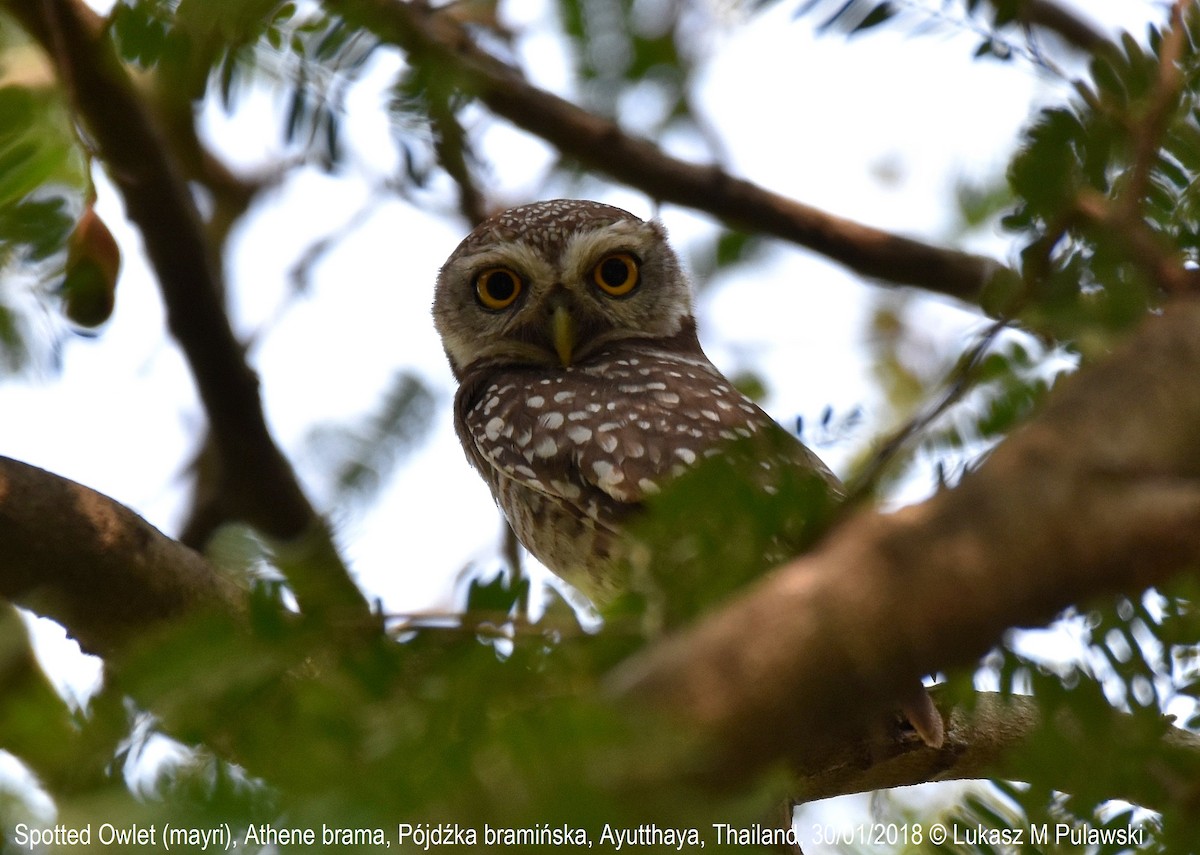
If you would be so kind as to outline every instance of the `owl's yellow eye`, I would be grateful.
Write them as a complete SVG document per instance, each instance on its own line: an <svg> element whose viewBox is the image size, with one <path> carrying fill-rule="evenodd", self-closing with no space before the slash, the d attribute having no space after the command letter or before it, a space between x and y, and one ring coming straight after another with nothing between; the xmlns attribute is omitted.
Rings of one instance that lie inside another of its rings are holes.
<svg viewBox="0 0 1200 855"><path fill-rule="evenodd" d="M520 294L523 284L521 277L512 270L502 267L487 268L477 275L474 283L477 298L483 307L492 311L501 311L512 305Z"/></svg>
<svg viewBox="0 0 1200 855"><path fill-rule="evenodd" d="M622 297L631 293L639 283L639 261L630 253L621 252L607 255L592 269L592 279L603 292L613 297Z"/></svg>

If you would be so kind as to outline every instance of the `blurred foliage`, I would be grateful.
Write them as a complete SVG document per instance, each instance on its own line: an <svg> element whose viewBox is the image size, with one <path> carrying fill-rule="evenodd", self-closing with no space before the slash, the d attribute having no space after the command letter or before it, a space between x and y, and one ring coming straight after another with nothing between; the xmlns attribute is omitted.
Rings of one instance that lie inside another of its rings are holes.
<svg viewBox="0 0 1200 855"><path fill-rule="evenodd" d="M735 822L753 820L757 800L734 794L715 802L683 786L661 786L660 777L675 768L688 745L685 736L597 699L596 681L619 654L605 635L559 637L527 624L500 651L486 626L472 627L470 614L456 628L411 628L401 638L342 649L330 648L327 629L300 621L281 602L277 585L257 585L251 627L216 616L186 622L143 644L122 669L120 689L154 703L157 725L187 745L135 794L119 785L119 775L61 800L58 821L74 827L112 822L211 828L229 825L241 851L277 851L252 842L264 827L379 829L395 847L398 824L460 823L480 834L478 850L493 851L482 842L484 823L503 828L583 828L596 844L605 823L618 817L632 826L642 819L707 828L712 809ZM10 832L21 810L15 805L4 821ZM133 744L126 753L134 757L145 748ZM19 697L6 692L5 705L11 707ZM374 851L384 846L358 846L350 851ZM144 743L154 732L142 729L138 738ZM528 851L554 850L544 844Z"/></svg>
<svg viewBox="0 0 1200 855"><path fill-rule="evenodd" d="M1195 754L1200 638L1199 586L1194 578L1181 577L1164 592L1149 591L1139 599L1123 598L1066 618L1084 646L1078 659L1047 661L1018 650L1016 640L991 652L980 675L999 682L1000 691L1037 697L1041 720L1032 738L1005 760L1014 777L1030 783L995 782L993 793L976 795L951 814L950 821L968 829L985 828L1013 832L1036 826L1063 827L1063 834L1045 847L1024 847L1023 852L1194 852L1200 838L1195 822L1196 781L1200 766ZM1141 829L1140 840L1080 847L1079 834L1106 829ZM963 675L952 680L948 689L967 701L971 695L971 676ZM982 844L949 850L968 853L996 851ZM1149 810L1112 796L1141 797ZM1077 830L1074 843L1068 829Z"/></svg>
<svg viewBox="0 0 1200 855"><path fill-rule="evenodd" d="M964 345L948 366L937 343L907 320L909 298L889 294L879 297L872 327L873 366L903 429L918 421L922 430L890 461L889 484L911 476L923 461L934 461L939 481L952 484L1033 413L1058 378L1080 361L1105 352L1122 332L1160 306L1172 284L1161 276L1164 269L1188 270L1198 262L1195 189L1200 171L1200 15L1187 15L1185 36L1172 48L1157 27L1142 42L1127 35L1095 58L1067 104L1047 107L1033 120L1009 168L1007 186L961 190L959 200L964 231L1008 208L1002 224L1018 239L1020 281L1003 280L984 298L985 309L1034 334L1009 334ZM1036 698L1043 719L1036 736L1009 762L1021 785L998 781L992 795L973 796L948 817L962 831L1022 832L1021 852L1196 852L1200 837L1195 821L1197 761L1171 726L1197 730L1197 659L1200 619L1194 582L1183 580L1167 591L1092 606L1081 616L1063 618L1069 626L1082 625L1085 645L1079 659L1047 664L1021 651L1020 635L988 656L980 673L953 675L945 691L967 703L977 681ZM826 14L818 26L855 34L884 25L909 25L929 13L912 4L850 2L803 4L800 11ZM1044 823L1080 830L1140 828L1142 835L1130 843L1082 845L1068 836L1047 846L1030 844L1029 827ZM974 843L942 848L954 852L1013 851L977 837ZM1111 800L1121 794L1145 798L1149 811ZM1011 15L1012 4L963 3L969 13L991 6Z"/></svg>
<svg viewBox="0 0 1200 855"><path fill-rule="evenodd" d="M361 503L369 501L388 480L397 463L423 440L429 428L434 404L433 395L420 379L407 372L399 372L379 403L378 409L358 425L341 423L315 428L309 437L306 456L323 469L331 484L327 491L326 505L332 510L348 502Z"/></svg>
<svg viewBox="0 0 1200 855"><path fill-rule="evenodd" d="M1159 264L1196 264L1200 237L1195 176L1200 162L1200 112L1196 101L1200 66L1196 50L1200 27L1195 15L1187 15L1181 49L1165 61L1178 81L1164 83L1163 28L1151 26L1143 42L1127 34L1092 58L1087 78L1074 83L1076 96L1067 104L1045 108L1027 130L1007 176L1013 206L1003 224L1023 241L1020 270L1025 286L1014 289L1009 278L1000 279L982 301L992 315L1014 315L1031 328L1090 352L1104 350L1110 334L1129 327L1157 303L1163 283L1155 281ZM934 7L872 0L806 0L797 14L821 14L817 28L851 33L904 23L913 32L927 32L976 19L988 44L995 44L999 33L1018 22L1018 2L959 0ZM968 225L973 218L990 216L1007 195L998 189L981 193L960 192L960 209ZM951 8L967 18L948 18Z"/></svg>
<svg viewBox="0 0 1200 855"><path fill-rule="evenodd" d="M531 625L519 611L529 582L504 575L466 585L466 612L440 624L406 618L393 637L347 643L343 629L309 624L295 614L266 547L244 531L213 544L212 557L252 589L248 626L218 615L179 624L145 640L82 711L71 708L47 685L16 615L0 617L0 743L37 776L38 786L0 796L0 825L47 824L49 798L55 821L231 826L238 841L250 828L335 826L386 829L408 822L535 827L579 824L596 840L602 823L689 826L760 821L778 781L735 794L680 781L693 750L684 734L606 702L599 683L610 667L658 632L694 618L818 536L835 512L823 483L802 476L763 487L743 466L767 453L755 444L699 466L654 500L638 531L649 553L626 600L599 633L555 620ZM959 194L965 225L987 222L1001 209L1019 250L1019 280L989 294L987 308L1022 332L983 332L946 350L912 326L904 300L880 302L871 328L878 378L898 419L921 427L892 461L895 482L929 459L950 483L1034 412L1059 375L1161 304L1163 266L1200 263L1196 192L1200 161L1196 18L1178 54L1178 88L1163 84L1163 33L1125 40L1096 60L1070 102L1044 109L1025 134L1003 186ZM1040 822L1146 828L1141 846L1087 851L1196 851L1192 757L1164 737L1170 725L1196 729L1200 624L1196 590L1182 583L1165 592L1080 607L1087 648L1066 664L1037 661L1012 643L994 650L979 673L952 675L947 690L968 698L976 680L993 679L1007 692L1032 693L1043 713L1040 731L1014 763L1027 785L1004 784L955 808L954 822L1003 830ZM213 100L232 112L254 88L267 87L278 96L279 137L296 162L335 172L351 162L342 127L347 95L381 49L377 38L316 4L233 0L125 0L110 15L108 35L165 118ZM10 364L26 353L12 282L57 283L68 261L70 237L91 201L90 158L59 90L18 29L0 18L0 342ZM683 130L719 150L690 105L706 14L699 4L620 0L560 0L557 8L575 96L591 110L632 120L649 137ZM485 179L479 119L445 68L411 56L397 74L389 108L399 165L391 190L428 192L448 175L460 187ZM429 423L430 393L414 376L400 372L372 415L318 431L310 443L327 465L330 505L369 499ZM913 33L966 23L979 27L978 55L1013 56L1015 3L960 0L932 16L912 4L863 0L809 0L797 8L827 30L860 33L904 25ZM702 281L761 257L759 237L721 231L694 253ZM450 7L497 56L514 50L497 9L484 2ZM854 430L862 413L827 411L809 431L838 437ZM529 182L542 188L574 179L573 167L559 165ZM1154 814L1110 801L1131 791L1146 795ZM153 757L165 734L177 741L167 760ZM762 382L749 372L739 385L762 393ZM104 300L82 315L103 319ZM950 851L1004 851L984 845Z"/></svg>
<svg viewBox="0 0 1200 855"><path fill-rule="evenodd" d="M709 239L691 248L687 260L687 268L692 277L697 291L702 293L718 275L731 273L744 266L751 266L762 261L766 254L766 242L763 237L740 231L721 229Z"/></svg>
<svg viewBox="0 0 1200 855"><path fill-rule="evenodd" d="M210 2L206 0L129 0L116 6L111 16L114 38L122 56L143 68L156 70L159 76L158 94L165 99L200 99L213 88L227 111L236 108L242 95L258 84L275 89L286 101L282 137L309 161L331 170L342 164L341 123L345 110L344 96L378 46L378 39L313 5L269 0Z"/></svg>
<svg viewBox="0 0 1200 855"><path fill-rule="evenodd" d="M63 271L67 239L91 191L87 152L78 136L68 106L44 57L4 12L0 10L0 376L26 366L34 343L29 340L29 313L35 304L34 295L48 293Z"/></svg>
<svg viewBox="0 0 1200 855"><path fill-rule="evenodd" d="M872 369L892 417L882 437L864 447L856 458L850 483L852 496L867 493L887 497L907 481L933 474L935 488L952 485L982 461L994 445L1031 416L1057 381L1075 367L1077 358L1066 345L1049 346L1041 339L999 321L979 328L951 348L910 319L919 309L911 295L888 293L876 297L868 341Z"/></svg>
<svg viewBox="0 0 1200 855"><path fill-rule="evenodd" d="M1077 98L1069 105L1045 109L1029 130L1008 174L1019 203L1004 223L1027 243L1020 256L1027 290L1012 307L1038 327L1078 342L1085 353L1106 346L1106 332L1126 328L1159 303L1165 283L1157 280L1159 265L1195 265L1200 235L1194 171L1200 163L1200 62L1195 51L1200 23L1190 14L1180 54L1170 68L1179 75L1178 86L1164 85L1161 74L1163 34L1153 27L1144 46L1128 35L1110 52L1093 60L1090 79L1077 84Z"/></svg>
<svg viewBox="0 0 1200 855"><path fill-rule="evenodd" d="M956 188L957 213L959 222L956 232L960 238L973 232L980 231L998 222L1001 216L1011 210L1015 202L1013 194L1004 176L998 176L995 180L984 182L960 180Z"/></svg>
<svg viewBox="0 0 1200 855"><path fill-rule="evenodd" d="M795 15L815 17L818 32L835 32L854 37L888 27L904 30L911 35L943 34L948 31L967 31L979 37L973 57L1009 61L1018 56L1052 70L1052 65L1046 60L1038 43L1021 24L1020 13L1021 0L889 0L801 0ZM760 5L768 5L779 0L759 0Z"/></svg>
<svg viewBox="0 0 1200 855"><path fill-rule="evenodd" d="M658 119L644 130L656 137L674 120L687 118L689 114L686 85L696 57L687 49L686 31L687 17L679 13L688 6L657 0L559 0L558 6L568 43L574 48L576 72L581 89L582 102L591 110L613 116L621 106L627 113L630 100L639 100L651 106Z"/></svg>
<svg viewBox="0 0 1200 855"><path fill-rule="evenodd" d="M685 624L780 563L805 551L826 529L836 510L836 498L824 478L798 465L789 465L795 440L781 428L728 444L722 454L708 458L668 484L661 494L649 498L648 513L634 524L634 537L645 551L635 563L631 587L635 610L644 618L646 630L653 633ZM765 472L760 463L765 460L786 461Z"/></svg>

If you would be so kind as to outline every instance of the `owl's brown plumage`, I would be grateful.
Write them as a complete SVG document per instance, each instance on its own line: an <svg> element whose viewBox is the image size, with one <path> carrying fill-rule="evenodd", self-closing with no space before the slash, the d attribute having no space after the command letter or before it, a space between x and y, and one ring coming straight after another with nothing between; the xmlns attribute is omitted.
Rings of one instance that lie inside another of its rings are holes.
<svg viewBox="0 0 1200 855"><path fill-rule="evenodd" d="M703 458L719 454L735 442L782 431L763 411L734 388L704 355L697 338L690 287L663 228L618 208L589 201L553 200L509 209L481 223L452 253L438 276L433 314L459 387L455 402L455 428L468 458L483 477L523 545L550 569L600 604L621 590L630 555L626 526L646 498ZM773 472L817 473L836 492L841 484L816 456L794 438L762 444L771 453L756 460L763 489L772 490ZM905 706L909 719L928 744L941 745L943 725L927 694L917 687Z"/></svg>
<svg viewBox="0 0 1200 855"><path fill-rule="evenodd" d="M454 422L469 459L483 476L522 543L551 570L600 603L622 588L626 523L646 497L702 459L766 430L782 430L759 408L735 389L706 358L697 339L690 289L661 226L641 220L620 209L591 202L559 200L513 208L481 224L451 255L439 277L434 314L459 383ZM815 455L795 440L780 457L760 461L767 481L772 467L804 467L837 482Z"/></svg>

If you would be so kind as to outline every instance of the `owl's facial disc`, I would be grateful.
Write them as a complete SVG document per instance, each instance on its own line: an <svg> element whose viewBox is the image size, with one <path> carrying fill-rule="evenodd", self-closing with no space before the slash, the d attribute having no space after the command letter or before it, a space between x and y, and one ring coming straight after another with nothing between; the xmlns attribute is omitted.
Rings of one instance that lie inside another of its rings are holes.
<svg viewBox="0 0 1200 855"><path fill-rule="evenodd" d="M690 287L661 225L604 205L559 200L511 210L484 223L457 248L440 271L433 316L454 372L460 379L472 366L507 365L560 370L577 366L630 340L664 341L694 328Z"/></svg>

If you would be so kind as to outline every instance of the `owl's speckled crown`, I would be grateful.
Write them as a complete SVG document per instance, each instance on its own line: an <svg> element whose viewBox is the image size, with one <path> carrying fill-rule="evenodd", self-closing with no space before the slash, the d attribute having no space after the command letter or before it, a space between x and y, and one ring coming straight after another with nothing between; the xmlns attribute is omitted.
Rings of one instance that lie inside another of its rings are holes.
<svg viewBox="0 0 1200 855"><path fill-rule="evenodd" d="M515 241L525 243L547 255L555 255L562 251L568 239L583 229L590 229L622 221L643 222L640 218L618 207L586 200L555 199L528 204L503 211L489 218L476 227L457 247L451 257L471 253L501 241Z"/></svg>

